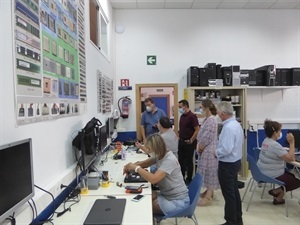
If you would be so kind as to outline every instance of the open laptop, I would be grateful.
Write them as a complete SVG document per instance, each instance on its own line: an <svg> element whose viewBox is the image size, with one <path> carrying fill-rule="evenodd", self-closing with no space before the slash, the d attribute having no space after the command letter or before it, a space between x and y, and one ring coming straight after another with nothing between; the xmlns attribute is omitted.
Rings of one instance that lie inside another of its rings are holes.
<svg viewBox="0 0 300 225"><path fill-rule="evenodd" d="M122 223L124 211L126 203L126 199L97 199L91 209L88 215L85 220L83 225L121 225Z"/></svg>

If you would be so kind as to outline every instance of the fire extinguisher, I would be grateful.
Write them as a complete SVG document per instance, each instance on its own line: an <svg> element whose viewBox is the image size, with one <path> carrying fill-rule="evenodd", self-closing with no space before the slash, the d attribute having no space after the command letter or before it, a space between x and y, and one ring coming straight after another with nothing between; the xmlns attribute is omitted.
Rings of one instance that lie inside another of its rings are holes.
<svg viewBox="0 0 300 225"><path fill-rule="evenodd" d="M124 119L129 117L129 104L131 104L132 100L128 97L130 96L123 96L125 97L121 97L118 101L118 105L120 113L120 116ZM121 101L121 105L120 107L120 103Z"/></svg>

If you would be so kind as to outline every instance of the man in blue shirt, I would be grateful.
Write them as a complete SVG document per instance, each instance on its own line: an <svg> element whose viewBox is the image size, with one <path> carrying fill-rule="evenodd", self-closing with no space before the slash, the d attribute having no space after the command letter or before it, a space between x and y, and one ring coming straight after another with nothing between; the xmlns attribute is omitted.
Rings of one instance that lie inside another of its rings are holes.
<svg viewBox="0 0 300 225"><path fill-rule="evenodd" d="M163 110L156 107L154 102L152 98L146 98L144 101L146 108L146 110L142 113L141 124L140 122L141 128L141 132L143 140L144 144L145 142L147 137L151 134L158 133L157 123L161 117L166 116L165 112Z"/></svg>
<svg viewBox="0 0 300 225"><path fill-rule="evenodd" d="M216 150L216 156L219 160L218 175L219 181L221 188L222 193L225 200L225 215L224 217L226 221L223 225L243 225L242 214L242 210L240 194L238 188L238 172L241 166L242 150L243 146L244 136L243 130L240 124L236 120L233 116L233 108L230 102L222 102L218 104L218 108L217 112L219 116L223 122L223 127L221 133L219 137L219 141L218 146Z"/></svg>

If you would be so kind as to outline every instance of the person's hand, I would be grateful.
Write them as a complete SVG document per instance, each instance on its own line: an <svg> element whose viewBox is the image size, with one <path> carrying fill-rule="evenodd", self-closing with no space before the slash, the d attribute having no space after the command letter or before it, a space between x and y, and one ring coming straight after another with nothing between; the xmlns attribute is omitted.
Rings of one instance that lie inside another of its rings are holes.
<svg viewBox="0 0 300 225"><path fill-rule="evenodd" d="M197 149L198 153L202 153L203 152L203 148L202 150L200 146L199 145Z"/></svg>
<svg viewBox="0 0 300 225"><path fill-rule="evenodd" d="M295 140L294 141L294 137L292 133L287 133L287 134L286 138L289 144L294 144Z"/></svg>
<svg viewBox="0 0 300 225"><path fill-rule="evenodd" d="M192 140L185 140L185 143L190 144L194 143L193 142Z"/></svg>
<svg viewBox="0 0 300 225"><path fill-rule="evenodd" d="M141 143L137 141L136 143L135 141L135 146L140 149L142 145Z"/></svg>
<svg viewBox="0 0 300 225"><path fill-rule="evenodd" d="M134 169L138 166L137 165L133 163L129 163L125 165L123 169L123 174L127 174L129 171L136 170Z"/></svg>

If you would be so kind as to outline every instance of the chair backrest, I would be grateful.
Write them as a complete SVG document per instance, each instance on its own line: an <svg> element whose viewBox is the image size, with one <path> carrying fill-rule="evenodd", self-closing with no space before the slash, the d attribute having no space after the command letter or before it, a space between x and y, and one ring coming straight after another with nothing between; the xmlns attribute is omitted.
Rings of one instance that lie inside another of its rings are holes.
<svg viewBox="0 0 300 225"><path fill-rule="evenodd" d="M200 194L202 183L202 177L200 174L196 173L193 179L189 185L188 188L189 193L190 203L189 207L183 210L172 213L169 214L164 216L163 219L169 218L180 217L192 217L193 214L197 205L198 199Z"/></svg>
<svg viewBox="0 0 300 225"><path fill-rule="evenodd" d="M260 155L261 149L259 147L255 147L253 148L254 158L256 162L257 162L259 158L259 153Z"/></svg>
<svg viewBox="0 0 300 225"><path fill-rule="evenodd" d="M257 163L253 157L251 155L247 154L247 158L249 165L252 176L255 181L258 182L272 183L280 185L284 185L284 183L280 181L265 175L261 172L257 165Z"/></svg>

